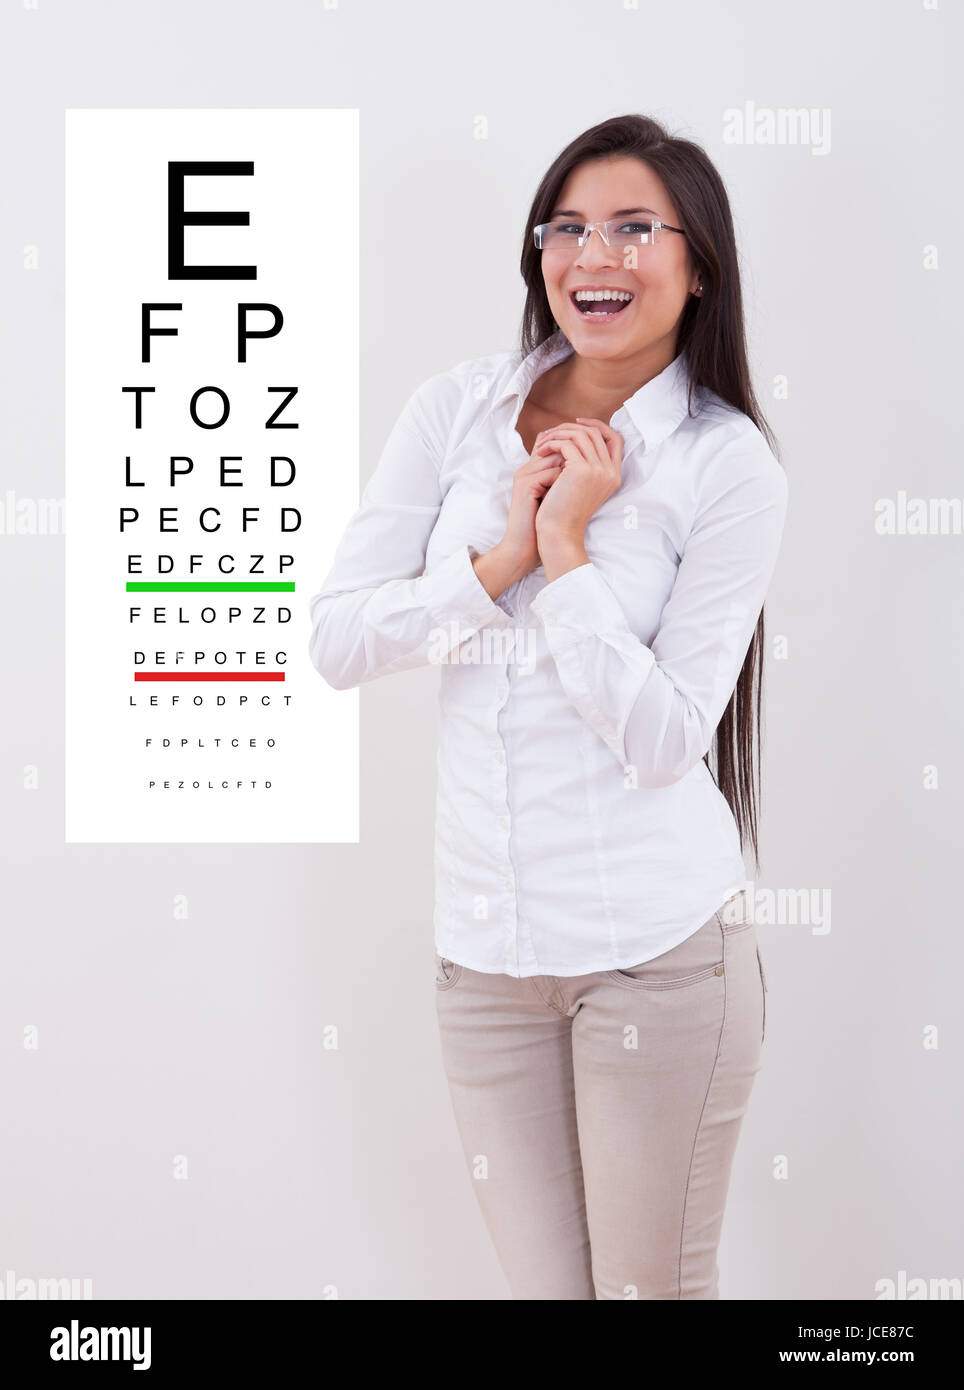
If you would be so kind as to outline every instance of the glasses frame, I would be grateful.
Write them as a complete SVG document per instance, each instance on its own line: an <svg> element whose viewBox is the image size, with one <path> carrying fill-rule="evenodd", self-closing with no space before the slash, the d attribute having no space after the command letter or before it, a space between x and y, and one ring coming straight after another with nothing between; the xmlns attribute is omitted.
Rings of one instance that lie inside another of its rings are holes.
<svg viewBox="0 0 964 1390"><path fill-rule="evenodd" d="M590 222L583 225L583 233L572 246L582 249L594 230L598 233L607 247L612 245L610 238L616 227L628 219L624 217L597 222ZM686 236L684 230L666 223L655 217L651 217L651 239L647 240L642 234L637 241L628 242L627 245L654 245L662 231L666 230ZM540 250L549 249L542 245L543 236L546 230L552 227L552 222L535 225L533 233L536 248Z"/></svg>

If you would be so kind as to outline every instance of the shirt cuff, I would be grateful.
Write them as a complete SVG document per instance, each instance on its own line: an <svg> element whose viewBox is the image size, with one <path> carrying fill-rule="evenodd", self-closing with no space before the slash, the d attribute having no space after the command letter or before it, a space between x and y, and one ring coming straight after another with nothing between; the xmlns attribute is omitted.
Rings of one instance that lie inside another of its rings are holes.
<svg viewBox="0 0 964 1390"><path fill-rule="evenodd" d="M480 552L466 543L421 577L423 603L433 618L441 623L455 621L472 626L474 630L487 626L514 626L514 618L493 601L476 573L472 561Z"/></svg>
<svg viewBox="0 0 964 1390"><path fill-rule="evenodd" d="M605 632L627 632L628 626L625 614L615 594L593 562L586 562L564 573L543 588L530 603L530 609L540 620L545 628L557 629L557 636L575 641L587 634L599 635Z"/></svg>
<svg viewBox="0 0 964 1390"><path fill-rule="evenodd" d="M613 590L595 565L589 562L567 571L542 589L530 604L545 629L547 643L564 690L587 724L604 740L624 767L627 763L624 731L641 687L655 665L654 653L636 637Z"/></svg>

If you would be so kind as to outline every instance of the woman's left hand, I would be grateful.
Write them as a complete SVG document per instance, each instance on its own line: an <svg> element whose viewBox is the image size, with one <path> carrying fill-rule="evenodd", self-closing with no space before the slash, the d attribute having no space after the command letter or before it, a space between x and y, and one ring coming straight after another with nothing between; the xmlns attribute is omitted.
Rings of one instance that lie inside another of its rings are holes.
<svg viewBox="0 0 964 1390"><path fill-rule="evenodd" d="M602 420L577 416L575 423L556 426L548 430L534 452L550 452L563 455L562 472L549 488L539 505L535 520L537 538L545 540L558 536L581 543L587 522L598 509L620 487L623 450L623 437Z"/></svg>

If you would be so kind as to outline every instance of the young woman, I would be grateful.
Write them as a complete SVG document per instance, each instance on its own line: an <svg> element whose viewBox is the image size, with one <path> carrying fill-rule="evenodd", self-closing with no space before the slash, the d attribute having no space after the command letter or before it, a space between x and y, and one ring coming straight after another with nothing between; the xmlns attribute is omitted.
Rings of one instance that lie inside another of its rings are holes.
<svg viewBox="0 0 964 1390"><path fill-rule="evenodd" d="M436 998L444 1063L469 1173L514 1299L718 1299L717 1251L735 1146L760 1058L765 1029L765 977L746 897L745 844L757 851L753 732L759 750L764 598L781 542L788 488L750 385L734 232L725 187L704 151L639 115L606 120L572 141L546 172L530 210L520 268L527 288L521 350L468 360L427 380L406 403L312 607L311 660L336 689L431 661L441 665L436 835Z"/></svg>

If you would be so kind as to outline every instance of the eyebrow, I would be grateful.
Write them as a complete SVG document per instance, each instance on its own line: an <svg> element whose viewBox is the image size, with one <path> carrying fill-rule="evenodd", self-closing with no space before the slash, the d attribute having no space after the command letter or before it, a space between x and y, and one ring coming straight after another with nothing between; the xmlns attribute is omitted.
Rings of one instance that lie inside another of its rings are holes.
<svg viewBox="0 0 964 1390"><path fill-rule="evenodd" d="M615 210L610 216L615 217L628 215L639 212L643 212L650 213L655 216L660 215L652 209L640 207ZM560 216L584 217L582 213L571 209L559 209L557 208L550 213L550 218Z"/></svg>

